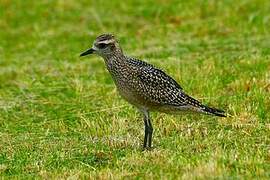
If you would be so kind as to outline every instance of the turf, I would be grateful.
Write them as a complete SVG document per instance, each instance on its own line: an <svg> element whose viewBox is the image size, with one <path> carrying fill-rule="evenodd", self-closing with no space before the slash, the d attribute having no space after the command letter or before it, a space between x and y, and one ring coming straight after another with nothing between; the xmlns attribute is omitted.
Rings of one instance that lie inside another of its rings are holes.
<svg viewBox="0 0 270 180"><path fill-rule="evenodd" d="M270 48L270 2L266 0L245 0L203 1L195 0L182 2L161 0L157 1L114 1L62 0L56 1L0 0L0 174L2 178L41 178L82 178L117 179L124 178L139 179L143 178L190 179L222 178L233 179L270 178ZM81 52L90 46L95 37L104 32L114 33L119 39L124 50L129 55L141 58L161 68L177 80L187 93L209 105L226 110L232 117L220 118L196 115L171 115L152 113L154 132L154 149L150 152L141 150L144 128L141 116L135 109L119 97L112 80L105 68L103 60L95 55L84 59L78 57Z"/></svg>

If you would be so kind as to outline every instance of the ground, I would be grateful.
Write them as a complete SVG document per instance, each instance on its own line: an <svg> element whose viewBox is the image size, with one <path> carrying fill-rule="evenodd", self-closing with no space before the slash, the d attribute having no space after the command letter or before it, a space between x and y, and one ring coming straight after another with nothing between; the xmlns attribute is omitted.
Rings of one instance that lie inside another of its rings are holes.
<svg viewBox="0 0 270 180"><path fill-rule="evenodd" d="M244 0L204 1L196 0L180 2L175 0L105 1L73 0L43 1L0 0L0 174L2 178L95 178L104 179L135 178L195 179L216 178L241 178L245 179L258 178L270 179L270 48L270 2L266 0ZM232 116L225 118L187 114L171 115L152 113L154 132L153 151L141 151L144 127L141 115L118 95L112 80L105 68L103 60L96 56L80 58L79 54L89 47L96 36L105 32L114 33L118 38L126 54L140 58L161 68L178 81L187 93L209 105L226 110Z"/></svg>

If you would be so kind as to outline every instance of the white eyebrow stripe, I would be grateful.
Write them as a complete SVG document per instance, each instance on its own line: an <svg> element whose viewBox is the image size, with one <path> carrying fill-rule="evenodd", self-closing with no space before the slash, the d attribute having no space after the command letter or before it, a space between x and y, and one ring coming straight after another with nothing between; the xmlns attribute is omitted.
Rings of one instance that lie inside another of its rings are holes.
<svg viewBox="0 0 270 180"><path fill-rule="evenodd" d="M111 39L110 40L106 40L97 42L98 44L102 43L107 44L113 43L115 41Z"/></svg>

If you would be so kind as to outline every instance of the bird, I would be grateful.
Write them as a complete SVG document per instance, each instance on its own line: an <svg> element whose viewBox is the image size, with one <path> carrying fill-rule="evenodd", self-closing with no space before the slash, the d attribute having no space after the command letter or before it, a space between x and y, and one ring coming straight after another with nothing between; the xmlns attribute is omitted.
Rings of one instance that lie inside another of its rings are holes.
<svg viewBox="0 0 270 180"><path fill-rule="evenodd" d="M168 75L162 70L153 65L139 59L125 55L117 38L112 34L107 33L97 36L93 43L91 48L80 54L80 56L85 56L91 54L95 54L103 58L107 69L109 71L119 93L126 101L138 109L142 113L144 122L144 132L143 149L152 149L152 143L153 127L151 122L150 113L155 111L172 114L174 113L185 112L212 115L222 117L226 117L225 111L215 108L207 106L185 93L182 87L172 77Z"/></svg>

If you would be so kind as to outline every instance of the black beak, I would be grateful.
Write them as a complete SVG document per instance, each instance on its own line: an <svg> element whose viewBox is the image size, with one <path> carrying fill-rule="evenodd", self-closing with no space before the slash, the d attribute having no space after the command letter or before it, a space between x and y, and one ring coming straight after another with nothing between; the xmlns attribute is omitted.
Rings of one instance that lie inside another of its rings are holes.
<svg viewBox="0 0 270 180"><path fill-rule="evenodd" d="M84 52L80 54L80 58L82 56L87 56L85 55L92 54L95 50L92 48L89 49Z"/></svg>

